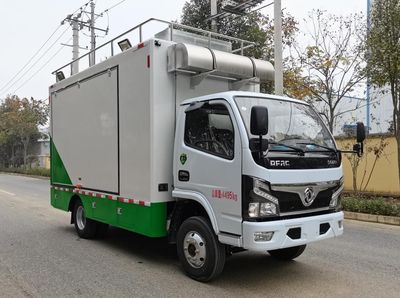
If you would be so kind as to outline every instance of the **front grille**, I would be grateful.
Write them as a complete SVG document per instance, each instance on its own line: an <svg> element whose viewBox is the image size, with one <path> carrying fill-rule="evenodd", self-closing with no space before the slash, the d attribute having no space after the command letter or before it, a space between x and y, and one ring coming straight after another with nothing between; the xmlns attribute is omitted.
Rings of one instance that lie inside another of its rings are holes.
<svg viewBox="0 0 400 298"><path fill-rule="evenodd" d="M279 203L280 213L292 212L309 210L311 211L314 209L329 207L330 202L332 195L334 191L337 187L333 187L326 190L319 192L317 196L311 205L307 207L304 206L298 194L289 192L275 191L271 191L272 195L278 199Z"/></svg>

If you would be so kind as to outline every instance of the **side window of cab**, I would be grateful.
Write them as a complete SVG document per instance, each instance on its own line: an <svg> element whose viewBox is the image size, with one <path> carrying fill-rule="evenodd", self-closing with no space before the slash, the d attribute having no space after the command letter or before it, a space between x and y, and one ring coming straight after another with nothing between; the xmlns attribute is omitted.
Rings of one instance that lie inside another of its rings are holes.
<svg viewBox="0 0 400 298"><path fill-rule="evenodd" d="M192 105L187 108L186 113L184 141L187 146L216 156L230 160L234 158L234 130L231 118L227 107L221 103L205 102L207 103L197 103Z"/></svg>

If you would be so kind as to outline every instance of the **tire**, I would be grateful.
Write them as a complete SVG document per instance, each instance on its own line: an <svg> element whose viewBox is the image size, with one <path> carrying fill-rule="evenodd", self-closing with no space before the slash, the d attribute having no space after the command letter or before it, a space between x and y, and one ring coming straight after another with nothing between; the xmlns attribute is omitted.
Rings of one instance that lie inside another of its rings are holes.
<svg viewBox="0 0 400 298"><path fill-rule="evenodd" d="M219 242L208 220L203 217L194 216L185 220L180 227L177 234L177 253L182 266L188 276L197 281L206 282L216 278L222 273L225 264L226 252L225 246Z"/></svg>
<svg viewBox="0 0 400 298"><path fill-rule="evenodd" d="M97 226L97 222L88 218L86 218L85 213L85 211L82 203L79 199L75 205L73 211L74 225L77 233L79 237L86 239L90 239L95 237L96 235Z"/></svg>
<svg viewBox="0 0 400 298"><path fill-rule="evenodd" d="M268 251L270 255L274 258L287 261L292 260L300 256L304 251L306 247L306 245L300 245L302 246L298 246L280 249L276 250L272 250Z"/></svg>

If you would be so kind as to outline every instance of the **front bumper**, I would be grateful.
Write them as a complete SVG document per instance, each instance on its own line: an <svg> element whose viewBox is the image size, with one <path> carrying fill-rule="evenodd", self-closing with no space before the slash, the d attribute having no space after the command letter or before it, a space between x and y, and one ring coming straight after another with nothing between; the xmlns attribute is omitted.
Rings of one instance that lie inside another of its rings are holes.
<svg viewBox="0 0 400 298"><path fill-rule="evenodd" d="M305 217L286 220L282 220L266 222L243 222L243 247L249 250L262 251L271 250L302 245L316 241L327 239L339 236L343 234L343 221L344 215L342 211L328 214L316 216ZM274 233L270 241L254 241L254 232L274 232ZM300 234L293 239L287 235L289 230L299 228L301 229ZM329 224L329 228L320 230L323 223L325 227Z"/></svg>

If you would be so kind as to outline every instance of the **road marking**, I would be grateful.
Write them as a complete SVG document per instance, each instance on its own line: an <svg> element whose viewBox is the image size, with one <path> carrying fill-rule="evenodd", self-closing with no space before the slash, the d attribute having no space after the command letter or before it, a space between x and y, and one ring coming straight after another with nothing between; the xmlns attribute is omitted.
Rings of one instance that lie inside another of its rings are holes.
<svg viewBox="0 0 400 298"><path fill-rule="evenodd" d="M0 189L0 192L11 196L16 196L16 194L10 192Z"/></svg>

